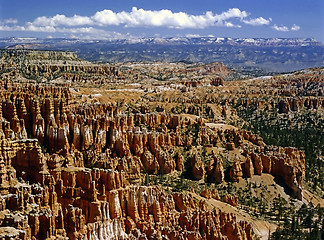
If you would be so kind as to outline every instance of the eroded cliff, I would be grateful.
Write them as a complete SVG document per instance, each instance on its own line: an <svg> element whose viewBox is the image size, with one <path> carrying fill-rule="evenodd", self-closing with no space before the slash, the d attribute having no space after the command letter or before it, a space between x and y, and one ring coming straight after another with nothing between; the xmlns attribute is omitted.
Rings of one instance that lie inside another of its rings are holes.
<svg viewBox="0 0 324 240"><path fill-rule="evenodd" d="M218 90L225 84L222 78L214 76L216 71L225 71L223 65L212 64L204 67L205 73L213 76L195 86L198 90L192 91L192 80L180 87L173 85L168 90L157 87L152 91L140 88L131 90L137 93L121 100L118 90L103 90L93 94L77 85L41 84L31 80L15 80L15 76L5 72L0 87L0 187L1 194L0 211L0 236L6 239L118 239L254 239L258 228L251 220L235 212L240 206L239 198L229 192L220 196L217 190L206 187L198 196L193 189L185 189L186 179L206 186L214 183L225 186L258 176L269 175L281 181L297 199L303 200L303 182L305 175L305 153L295 148L266 145L260 136L234 125L239 119L230 104L261 106L256 100L237 99L232 89L226 90L230 97L225 98L224 91ZM61 67L28 65L26 69L38 75L42 72L49 73L52 78L55 71L85 73L103 76L111 74L117 76L119 71L108 66L91 67L67 65ZM284 109L294 109L293 100L286 105L277 99L263 104L285 113ZM308 100L302 99L301 107L322 108L322 100L305 105ZM230 210L219 210L214 207L219 203L231 206ZM201 68L187 69L186 73L199 72ZM119 92L126 92L135 85L128 85ZM92 78L92 83L102 85L96 79ZM175 179L170 184L164 178ZM195 95L202 88L202 95ZM135 76L125 72L121 75ZM181 90L187 94L180 95Z"/></svg>

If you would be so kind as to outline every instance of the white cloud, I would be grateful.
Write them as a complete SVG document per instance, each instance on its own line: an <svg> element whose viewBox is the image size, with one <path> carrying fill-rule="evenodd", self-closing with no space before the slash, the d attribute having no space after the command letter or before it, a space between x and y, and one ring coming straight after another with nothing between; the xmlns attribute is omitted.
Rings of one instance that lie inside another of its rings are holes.
<svg viewBox="0 0 324 240"><path fill-rule="evenodd" d="M133 7L130 12L125 11L117 12L107 9L97 12L91 16L81 16L79 15L67 16L60 14L51 17L45 16L38 17L32 21L18 26L18 19L7 19L0 22L0 31L20 31L39 32L73 34L83 34L103 36L107 35L111 35L111 32L107 31L107 27L112 26L118 26L126 28L145 27L163 27L175 29L203 29L212 27L242 28L242 23L253 26L259 26L268 25L272 22L272 18L266 19L262 17L252 18L248 18L250 14L237 8L232 8L218 14L208 11L200 15L194 15L183 12L173 12L167 9L159 10L146 10ZM290 28L284 25L278 26L276 24L270 27L277 31L287 32L290 31L297 31L301 28L295 24Z"/></svg>
<svg viewBox="0 0 324 240"><path fill-rule="evenodd" d="M273 29L277 31L288 32L289 30L290 29L286 26L277 26L276 24L272 26Z"/></svg>
<svg viewBox="0 0 324 240"><path fill-rule="evenodd" d="M189 38L198 38L202 36L198 34L197 34L186 34L185 36Z"/></svg>
<svg viewBox="0 0 324 240"><path fill-rule="evenodd" d="M19 20L10 18L8 19L0 20L0 30L3 28L9 27L8 28L12 27L12 26L17 24L19 22L17 21Z"/></svg>
<svg viewBox="0 0 324 240"><path fill-rule="evenodd" d="M269 20L266 19L262 17L257 17L259 18L252 19L246 20L248 19L241 20L246 24L254 26L269 25L272 20L270 17Z"/></svg>
<svg viewBox="0 0 324 240"><path fill-rule="evenodd" d="M300 30L300 26L299 26L295 24L293 24L292 28L291 26L291 31L299 31Z"/></svg>
<svg viewBox="0 0 324 240"><path fill-rule="evenodd" d="M232 22L228 22L226 20L223 25L227 27L241 28L242 26L241 25L233 24Z"/></svg>
<svg viewBox="0 0 324 240"><path fill-rule="evenodd" d="M237 8L233 8L219 14L214 14L209 11L202 15L191 15L184 12L176 12L174 13L170 10L165 10L156 11L140 9L133 7L131 12L114 12L111 10L98 11L91 17L75 15L72 17L68 17L64 15L56 15L53 17L42 16L37 18L32 22L30 24L38 26L79 26L86 25L109 26L115 25L116 26L123 25L126 27L163 27L183 29L186 28L191 28L202 29L208 27L216 26L235 27L241 27L225 20L236 18L242 19L248 16L248 13Z"/></svg>
<svg viewBox="0 0 324 240"><path fill-rule="evenodd" d="M72 38L89 39L110 39L125 38L129 36L115 32L107 31L105 30L92 27L66 27L44 26L36 26L30 23L28 23L24 26L15 26L1 25L0 23L0 31L12 31L31 32L54 33L61 33L65 35L70 35L68 36ZM50 37L54 37L51 34Z"/></svg>
<svg viewBox="0 0 324 240"><path fill-rule="evenodd" d="M48 17L44 16L36 18L33 22L32 22L28 24L39 26L59 26L63 25L68 26L74 26L89 25L93 24L93 22L89 17L83 16L75 15L72 17L67 17L64 15L60 15L58 14L53 17Z"/></svg>
<svg viewBox="0 0 324 240"><path fill-rule="evenodd" d="M18 22L18 20L16 19L8 18L10 19L6 19L1 23L4 24L17 24Z"/></svg>
<svg viewBox="0 0 324 240"><path fill-rule="evenodd" d="M0 25L0 31L25 31L25 28L22 26L12 26L4 25Z"/></svg>
<svg viewBox="0 0 324 240"><path fill-rule="evenodd" d="M115 13L111 10L102 10L104 11L96 12L95 15L91 18L93 19L100 25L119 25L120 23L120 17L118 17L116 13ZM123 13L120 13L120 16L125 15L127 14L125 12L121 12Z"/></svg>
<svg viewBox="0 0 324 240"><path fill-rule="evenodd" d="M240 9L236 8L232 8L227 11L222 13L223 14L218 15L220 19L220 20L224 20L236 17L237 18L242 18L240 19L247 17L249 14L245 11L241 11Z"/></svg>
<svg viewBox="0 0 324 240"><path fill-rule="evenodd" d="M273 29L277 31L287 32L292 31L296 31L300 30L300 26L299 26L295 24L292 24L294 25L290 28L286 26L277 26L276 24L272 26Z"/></svg>

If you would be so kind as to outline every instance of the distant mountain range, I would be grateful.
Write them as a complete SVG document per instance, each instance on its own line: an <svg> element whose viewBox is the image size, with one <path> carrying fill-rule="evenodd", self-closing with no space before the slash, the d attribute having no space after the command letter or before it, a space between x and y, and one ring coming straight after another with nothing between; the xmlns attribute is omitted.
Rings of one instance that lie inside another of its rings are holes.
<svg viewBox="0 0 324 240"><path fill-rule="evenodd" d="M0 39L0 48L26 49L75 51L79 57L90 61L109 62L118 62L141 61L193 62L209 63L214 62L224 62L227 66L241 70L261 70L267 72L286 72L293 71L304 68L324 66L324 45L314 39L260 38L227 38L205 37L175 37L171 38L143 38L121 39L102 40L58 39L16 38L6 38Z"/></svg>

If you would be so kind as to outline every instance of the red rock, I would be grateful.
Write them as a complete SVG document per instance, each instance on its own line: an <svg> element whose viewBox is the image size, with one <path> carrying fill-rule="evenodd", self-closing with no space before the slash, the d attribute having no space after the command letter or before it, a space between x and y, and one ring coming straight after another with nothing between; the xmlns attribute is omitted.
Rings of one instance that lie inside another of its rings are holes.
<svg viewBox="0 0 324 240"><path fill-rule="evenodd" d="M239 160L236 160L232 166L230 170L229 175L230 179L235 182L239 181L239 178L243 176L241 165L241 164Z"/></svg>
<svg viewBox="0 0 324 240"><path fill-rule="evenodd" d="M211 81L211 85L217 86L224 85L224 79L220 77L215 77L217 78L213 78Z"/></svg>
<svg viewBox="0 0 324 240"><path fill-rule="evenodd" d="M224 180L225 176L224 172L223 163L222 159L218 158L214 152L208 164L207 171L208 177L211 182L222 183Z"/></svg>
<svg viewBox="0 0 324 240"><path fill-rule="evenodd" d="M254 175L254 169L252 160L251 160L250 156L246 156L246 162L244 164L244 175L250 178L251 177Z"/></svg>
<svg viewBox="0 0 324 240"><path fill-rule="evenodd" d="M254 164L254 168L255 174L260 175L262 174L263 168L261 157L255 153L252 153L251 156L252 160Z"/></svg>
<svg viewBox="0 0 324 240"><path fill-rule="evenodd" d="M196 180L199 180L204 179L205 173L205 168L204 164L201 160L197 153L193 153L190 158L191 173L191 177Z"/></svg>
<svg viewBox="0 0 324 240"><path fill-rule="evenodd" d="M235 207L239 206L238 205L238 197L228 194L224 196L224 202L225 202Z"/></svg>

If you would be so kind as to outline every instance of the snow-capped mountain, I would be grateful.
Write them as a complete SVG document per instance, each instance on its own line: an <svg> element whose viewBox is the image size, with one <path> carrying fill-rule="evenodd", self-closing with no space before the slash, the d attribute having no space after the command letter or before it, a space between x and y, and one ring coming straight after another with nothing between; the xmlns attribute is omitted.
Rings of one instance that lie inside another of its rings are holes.
<svg viewBox="0 0 324 240"><path fill-rule="evenodd" d="M159 61L176 62L176 61L209 63L218 61L223 62L228 66L237 68L262 69L273 72L292 71L298 70L304 68L324 66L324 47L322 43L314 39L308 38L304 39L300 38L238 38L216 37L200 37L138 38L130 37L126 39L93 40L79 39L71 39L59 38L61 39L14 38L0 39L0 48L25 49L54 50L74 51L81 58L91 61L116 62L135 61Z"/></svg>

